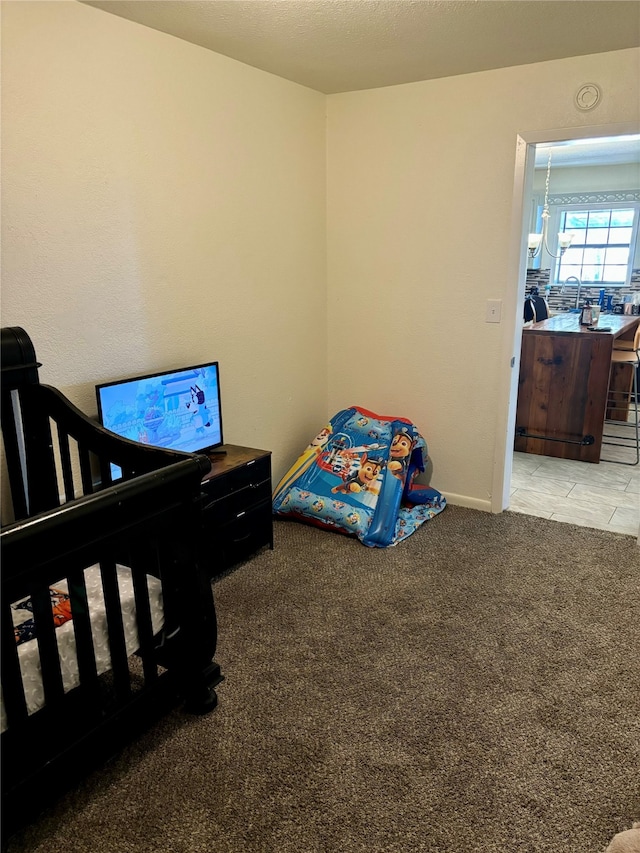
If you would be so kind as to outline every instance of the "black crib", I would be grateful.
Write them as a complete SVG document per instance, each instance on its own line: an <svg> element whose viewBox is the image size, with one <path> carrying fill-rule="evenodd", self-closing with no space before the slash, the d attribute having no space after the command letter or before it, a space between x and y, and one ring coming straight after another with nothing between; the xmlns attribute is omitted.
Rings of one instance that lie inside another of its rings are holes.
<svg viewBox="0 0 640 853"><path fill-rule="evenodd" d="M178 703L200 714L215 708L220 671L214 660L217 636L216 617L211 584L196 560L201 547L200 484L211 463L206 457L153 448L122 439L91 421L55 388L40 383L34 346L23 328L1 329L1 414L6 474L3 478L1 674L5 726L2 736L3 839L60 794ZM30 598L44 700L38 709L29 708L12 619L16 602ZM68 593L78 678L73 686L63 683L58 629L54 623L50 590L62 580ZM97 572L104 602L109 668L101 673L96 662L96 637L86 585L87 569ZM138 647L131 653L125 639L120 573L130 578ZM160 630L152 626L149 588L161 584L163 624ZM112 463L122 471L116 482L112 481Z"/></svg>

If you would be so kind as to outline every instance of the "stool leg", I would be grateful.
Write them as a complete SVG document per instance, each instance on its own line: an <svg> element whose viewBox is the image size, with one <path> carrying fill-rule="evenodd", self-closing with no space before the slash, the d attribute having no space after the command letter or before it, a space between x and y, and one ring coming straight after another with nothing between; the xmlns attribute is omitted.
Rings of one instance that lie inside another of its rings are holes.
<svg viewBox="0 0 640 853"><path fill-rule="evenodd" d="M638 414L638 366L636 365L633 369L633 385L634 397L635 419L636 456L636 465L640 460L640 428Z"/></svg>
<svg viewBox="0 0 640 853"><path fill-rule="evenodd" d="M605 459L600 460L619 464L634 465L640 464L640 430L639 407L638 394L639 396L638 377L638 373L640 366L640 356L636 355L638 363L632 366L633 373L632 380L633 406L634 415L635 449L635 462L625 462L621 460ZM603 440L602 444L605 444L629 448L629 444L621 444L620 442L608 441ZM614 419L605 419L606 423L628 426L628 420L625 424ZM611 407L607 404L608 408L615 410L615 398ZM630 393L628 396L628 403L631 404ZM617 436L611 435L606 435L612 438Z"/></svg>

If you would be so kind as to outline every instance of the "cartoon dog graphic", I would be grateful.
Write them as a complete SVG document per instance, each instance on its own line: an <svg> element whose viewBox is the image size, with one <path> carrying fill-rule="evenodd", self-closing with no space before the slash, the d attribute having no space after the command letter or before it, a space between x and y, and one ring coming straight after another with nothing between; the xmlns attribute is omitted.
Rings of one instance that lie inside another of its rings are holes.
<svg viewBox="0 0 640 853"><path fill-rule="evenodd" d="M196 434L204 434L204 429L211 426L208 408L205 403L205 394L199 386L195 385L190 387L190 391L191 397L190 401L186 403L187 408L192 411L193 417L193 423ZM190 408L193 404L193 410Z"/></svg>
<svg viewBox="0 0 640 853"><path fill-rule="evenodd" d="M362 457L360 466L356 472L349 474L343 482L332 488L332 493L341 492L350 493L355 493L372 489L383 467L384 463L382 459L376 458L369 458L366 453Z"/></svg>
<svg viewBox="0 0 640 853"><path fill-rule="evenodd" d="M393 437L389 452L391 458L389 462L388 467L392 474L403 481L409 464L409 459L413 446L413 439L406 428L402 427Z"/></svg>

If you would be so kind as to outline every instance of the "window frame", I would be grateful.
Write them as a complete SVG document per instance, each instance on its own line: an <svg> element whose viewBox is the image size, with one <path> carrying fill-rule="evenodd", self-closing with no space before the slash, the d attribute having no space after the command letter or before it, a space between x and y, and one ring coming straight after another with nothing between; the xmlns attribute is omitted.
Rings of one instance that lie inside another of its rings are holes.
<svg viewBox="0 0 640 853"><path fill-rule="evenodd" d="M626 194L634 198L612 200L592 201L587 199L568 202L566 194L550 200L550 216L548 226L548 241L552 256L550 260L550 284L559 285L563 283L558 277L562 258L552 257L558 253L558 235L562 213L576 211L611 211L629 209L633 209L634 213L631 238L629 244L629 255L625 280L618 282L604 282L584 280L583 284L588 287L626 288L630 286L636 253L640 221L640 194L633 192Z"/></svg>

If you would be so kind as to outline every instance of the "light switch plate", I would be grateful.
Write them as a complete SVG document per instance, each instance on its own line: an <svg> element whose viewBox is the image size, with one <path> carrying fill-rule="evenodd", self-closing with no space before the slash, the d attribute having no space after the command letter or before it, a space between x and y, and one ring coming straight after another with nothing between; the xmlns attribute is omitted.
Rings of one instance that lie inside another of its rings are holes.
<svg viewBox="0 0 640 853"><path fill-rule="evenodd" d="M486 313L485 322L490 323L500 323L501 319L502 300L496 299L488 299L486 306Z"/></svg>

